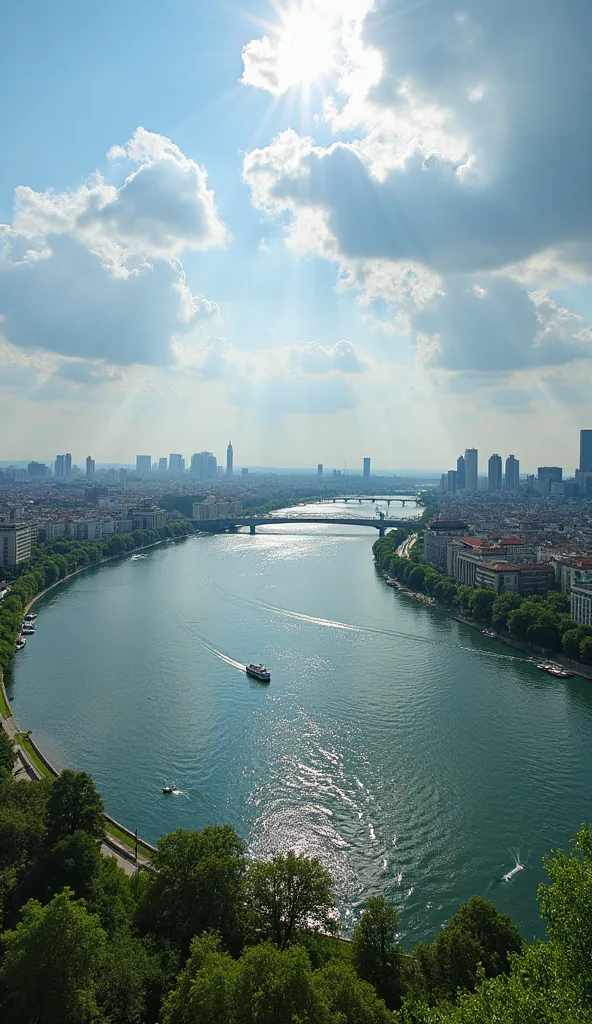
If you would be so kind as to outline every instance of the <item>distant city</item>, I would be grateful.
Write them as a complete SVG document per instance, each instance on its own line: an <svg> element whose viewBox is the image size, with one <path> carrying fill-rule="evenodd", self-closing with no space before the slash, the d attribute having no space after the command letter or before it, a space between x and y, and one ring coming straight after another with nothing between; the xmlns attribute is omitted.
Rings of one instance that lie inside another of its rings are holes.
<svg viewBox="0 0 592 1024"><path fill-rule="evenodd" d="M528 493L543 496L587 497L592 495L592 429L581 429L580 434L580 449L579 466L573 478L564 478L562 466L539 466L536 474L528 474L522 481L520 475L520 462L513 453L507 456L504 467L501 456L495 452L489 457L487 465L487 476L479 477L479 454L477 448L469 448L457 458L456 468L442 474L440 480L441 493L455 493L459 491L470 491L487 490L491 492L515 492L522 488Z"/></svg>

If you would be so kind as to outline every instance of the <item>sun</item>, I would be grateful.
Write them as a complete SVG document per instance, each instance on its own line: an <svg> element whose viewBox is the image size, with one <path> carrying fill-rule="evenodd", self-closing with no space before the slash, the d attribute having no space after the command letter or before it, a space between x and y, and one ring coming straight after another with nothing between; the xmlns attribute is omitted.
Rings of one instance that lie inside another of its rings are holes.
<svg viewBox="0 0 592 1024"><path fill-rule="evenodd" d="M335 18L330 16L311 0L305 0L301 5L286 10L283 16L283 24L278 34L277 51L277 66L278 76L285 90L295 86L310 86L323 80L335 68L337 37Z"/></svg>

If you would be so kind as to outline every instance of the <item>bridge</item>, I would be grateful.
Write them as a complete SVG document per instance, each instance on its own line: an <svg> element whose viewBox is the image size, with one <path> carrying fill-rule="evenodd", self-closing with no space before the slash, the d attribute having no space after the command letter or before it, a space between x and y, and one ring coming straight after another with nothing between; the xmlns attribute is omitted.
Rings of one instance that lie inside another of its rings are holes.
<svg viewBox="0 0 592 1024"><path fill-rule="evenodd" d="M353 495L340 496L329 499L322 499L322 503L334 503L342 501L346 503L356 501L360 504L366 502L376 503L377 501L384 502L389 506L391 502L400 502L404 508L408 503L418 506L419 502L415 497L385 496Z"/></svg>
<svg viewBox="0 0 592 1024"><path fill-rule="evenodd" d="M385 535L386 530L410 525L414 520L410 518L401 520L386 518L382 513L380 517L357 517L303 516L285 516L265 515L212 520L193 520L195 527L200 530L211 532L221 532L232 531L241 527L249 527L251 535L255 534L256 527L281 525L304 524L308 525L313 524L347 526L362 526L376 529L381 537Z"/></svg>

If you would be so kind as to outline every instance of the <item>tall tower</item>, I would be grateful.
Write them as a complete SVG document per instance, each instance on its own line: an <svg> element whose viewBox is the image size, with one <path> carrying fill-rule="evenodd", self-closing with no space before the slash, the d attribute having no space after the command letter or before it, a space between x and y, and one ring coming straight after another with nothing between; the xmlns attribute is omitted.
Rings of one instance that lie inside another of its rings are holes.
<svg viewBox="0 0 592 1024"><path fill-rule="evenodd" d="M233 446L230 440L227 448L226 467L226 477L233 477Z"/></svg>
<svg viewBox="0 0 592 1024"><path fill-rule="evenodd" d="M505 468L505 488L506 492L518 491L519 487L519 459L518 461L513 454L506 459Z"/></svg>
<svg viewBox="0 0 592 1024"><path fill-rule="evenodd" d="M582 429L580 432L580 461L579 468L581 472L592 472L592 429Z"/></svg>
<svg viewBox="0 0 592 1024"><path fill-rule="evenodd" d="M488 463L488 491L501 491L502 483L502 462L501 457L497 454L492 454Z"/></svg>
<svg viewBox="0 0 592 1024"><path fill-rule="evenodd" d="M57 455L55 460L54 469L54 474L57 479L64 479L65 467L64 462L65 458L64 455Z"/></svg>
<svg viewBox="0 0 592 1024"><path fill-rule="evenodd" d="M366 479L370 478L371 459L368 457L363 458L363 478Z"/></svg>
<svg viewBox="0 0 592 1024"><path fill-rule="evenodd" d="M323 464L319 463L317 467L317 474L318 478L323 477Z"/></svg>
<svg viewBox="0 0 592 1024"><path fill-rule="evenodd" d="M462 455L457 458L457 467L456 471L457 475L456 480L456 490L465 490L465 459Z"/></svg>
<svg viewBox="0 0 592 1024"><path fill-rule="evenodd" d="M465 462L465 486L466 490L474 491L478 491L478 450L474 448L466 450L464 458Z"/></svg>
<svg viewBox="0 0 592 1024"><path fill-rule="evenodd" d="M86 476L87 480L93 480L95 475L95 462L90 455L86 459Z"/></svg>
<svg viewBox="0 0 592 1024"><path fill-rule="evenodd" d="M66 478L70 478L72 473L72 457L71 453L66 453L65 458L65 474Z"/></svg>

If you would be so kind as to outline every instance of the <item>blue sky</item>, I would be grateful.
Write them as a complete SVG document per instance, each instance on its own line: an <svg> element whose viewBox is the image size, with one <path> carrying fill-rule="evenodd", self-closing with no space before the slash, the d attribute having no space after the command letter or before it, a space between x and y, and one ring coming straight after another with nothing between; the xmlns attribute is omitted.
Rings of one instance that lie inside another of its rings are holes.
<svg viewBox="0 0 592 1024"><path fill-rule="evenodd" d="M449 466L466 446L521 456L524 468L555 462L574 469L579 427L592 425L592 288L588 55L592 10L586 0L542 0L397 3L393 0L306 0L289 4L130 0L92 4L7 1L2 9L4 52L0 75L3 158L0 165L0 408L9 430L1 457L48 459L67 448L79 462L90 452L100 461L131 461L138 450L160 455L210 448L220 454L232 434L239 464L354 465L370 454L376 466Z"/></svg>

